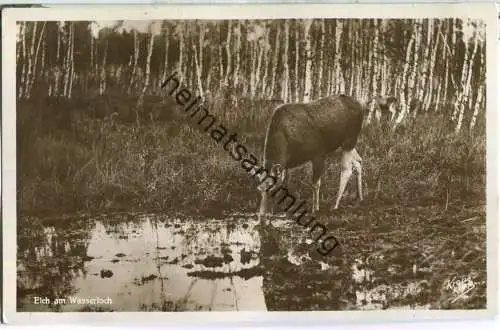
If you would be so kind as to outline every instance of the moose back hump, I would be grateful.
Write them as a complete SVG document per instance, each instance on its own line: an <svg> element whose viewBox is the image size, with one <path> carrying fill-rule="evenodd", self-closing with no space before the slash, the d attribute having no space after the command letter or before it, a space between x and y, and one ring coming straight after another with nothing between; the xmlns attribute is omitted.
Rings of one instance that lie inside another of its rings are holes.
<svg viewBox="0 0 500 330"><path fill-rule="evenodd" d="M264 154L264 161L269 166L278 163L286 168L296 167L306 162L334 151L340 147L344 150L349 150L353 149L362 126L363 116L363 108L361 104L349 96L343 95L337 95L324 98L308 103L284 104L276 108L271 119L267 132Z"/></svg>

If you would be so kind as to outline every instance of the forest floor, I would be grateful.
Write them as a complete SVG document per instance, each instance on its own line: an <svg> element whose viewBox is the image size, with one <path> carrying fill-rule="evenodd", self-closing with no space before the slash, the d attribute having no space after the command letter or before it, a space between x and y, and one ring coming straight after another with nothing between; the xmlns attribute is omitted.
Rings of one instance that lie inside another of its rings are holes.
<svg viewBox="0 0 500 330"><path fill-rule="evenodd" d="M266 302L270 311L284 307L280 292L289 290L288 286L294 284L288 274L311 278L302 289L312 301L306 302L302 299L287 310L319 309L356 308L334 298L337 291L346 289L338 270L347 271L348 255L357 257L361 270L376 266L376 276L369 279L374 288L401 278L419 280L422 287L418 296L423 303L432 300L434 308L484 308L486 303L486 238L485 229L486 139L483 122L471 136L467 131L456 136L444 116L432 113L419 115L394 132L383 131L376 124L363 128L357 148L363 159L366 199L363 203L355 202L354 183L349 183L341 211L332 210L339 175L338 160L332 155L323 182L320 200L321 222L327 223L341 242L330 260L332 267L318 275L317 261L310 268L307 263L297 266L281 258L265 270L274 278L273 295L266 294ZM140 211L224 218L236 212L255 213L260 197L256 188L257 184L226 151L203 133L197 132L181 119L144 121L141 126L121 120L123 107L134 107L120 99L108 99L106 105L114 109L101 116L89 116L91 105L83 104L50 103L45 107L31 100L18 104L18 200L21 216L55 216L63 214L95 214ZM266 127L272 108L260 107L261 114L255 116L254 108L242 109L236 115L224 115L227 125L254 154L260 156ZM291 171L289 189L297 198L309 200L312 191L310 185L311 169L308 165ZM472 278L476 286L468 302L454 301L442 285L454 278ZM279 229L281 239L291 242L298 231ZM70 118L62 111L69 106L85 111L71 112ZM331 277L336 272L339 279L331 289Z"/></svg>

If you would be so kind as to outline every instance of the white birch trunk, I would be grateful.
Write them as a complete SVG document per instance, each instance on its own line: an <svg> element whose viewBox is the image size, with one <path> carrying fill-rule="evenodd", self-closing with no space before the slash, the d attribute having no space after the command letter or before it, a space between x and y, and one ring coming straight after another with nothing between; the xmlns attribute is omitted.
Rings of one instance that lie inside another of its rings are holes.
<svg viewBox="0 0 500 330"><path fill-rule="evenodd" d="M251 62L250 83L250 95L253 99L256 93L256 83L257 79L256 76L258 75L257 68L257 63L258 51L257 49L258 41L254 41L250 43Z"/></svg>
<svg viewBox="0 0 500 330"><path fill-rule="evenodd" d="M405 85L406 79L409 69L410 64L410 60L413 48L415 41L415 29L411 37L407 47L406 52L405 63L403 71L403 75L401 76L399 90L400 88L400 95L399 100L401 104L401 110L396 118L394 128L401 123L407 114L409 110L409 106L405 92Z"/></svg>
<svg viewBox="0 0 500 330"><path fill-rule="evenodd" d="M369 99L369 112L366 121L367 124L370 124L372 119L373 114L375 111L375 109L373 97L378 94L378 77L382 61L379 58L377 50L378 50L379 34L379 27L378 20L374 20L374 29L375 33L374 37L374 41L371 45L371 50L372 50L369 54L369 58L367 68L373 68L371 75L371 96Z"/></svg>
<svg viewBox="0 0 500 330"><path fill-rule="evenodd" d="M203 53L205 29L203 23L200 27L199 39L198 50L196 45L193 45L194 55L196 70L197 87L198 91L200 97L204 98L204 91L202 82L202 78L203 66L202 68Z"/></svg>
<svg viewBox="0 0 500 330"><path fill-rule="evenodd" d="M184 64L184 54L185 42L184 38L185 28L184 26L181 26L179 33L179 52L178 71L180 76L183 80L185 78L184 71L183 72ZM183 23L178 23L181 24Z"/></svg>
<svg viewBox="0 0 500 330"><path fill-rule="evenodd" d="M338 20L336 25L335 38L336 45L335 48L335 86L334 86L336 93L346 94L346 89L344 75L341 69L340 59L341 55L341 42L343 34L343 27L344 23L342 20Z"/></svg>
<svg viewBox="0 0 500 330"><path fill-rule="evenodd" d="M134 50L134 60L128 90L128 94L132 94L132 89L135 84L137 69L139 54L139 42L137 34L137 30L133 30Z"/></svg>
<svg viewBox="0 0 500 330"><path fill-rule="evenodd" d="M31 77L34 75L33 68L33 63L35 56L35 50L36 38L38 21L34 21L33 23L33 27L31 39L30 53L28 56L28 69L25 81L25 97L28 98L30 97L30 85L33 78Z"/></svg>
<svg viewBox="0 0 500 330"><path fill-rule="evenodd" d="M424 58L422 60L422 66L420 71L420 75L419 79L420 81L417 99L419 104L422 104L423 109L427 110L426 105L426 99L428 99L432 93L432 71L431 64L432 66L431 51L432 47L431 46L434 28L433 21L432 19L427 19L427 36L425 52ZM417 113L417 109L415 109L414 115L415 117ZM418 110L421 110L420 105Z"/></svg>
<svg viewBox="0 0 500 330"><path fill-rule="evenodd" d="M239 79L240 65L241 59L240 61L241 37L241 23L238 19L237 23L236 34L236 48L235 46L236 54L236 60L233 79L233 86L235 90L238 90L239 86Z"/></svg>
<svg viewBox="0 0 500 330"><path fill-rule="evenodd" d="M21 30L20 32L22 40L21 41L21 47L23 56L22 57L22 68L20 80L18 98L24 98L25 83L27 68L26 70L28 56L26 52L26 38L27 22L25 21L26 22L21 22Z"/></svg>
<svg viewBox="0 0 500 330"><path fill-rule="evenodd" d="M94 69L94 46L95 42L94 37L91 33L90 39L91 37L90 54L90 75L92 78L95 72Z"/></svg>
<svg viewBox="0 0 500 330"><path fill-rule="evenodd" d="M99 92L100 90L100 95L104 95L104 94L106 91L106 70L107 62L108 48L108 44L106 40L103 58L102 65L100 73L100 85Z"/></svg>
<svg viewBox="0 0 500 330"><path fill-rule="evenodd" d="M471 132L475 126L479 112L484 107L485 103L485 94L484 96L485 88L484 72L485 56L485 42L482 42L481 50L480 55L480 64L483 69L480 76L482 80L478 83L480 85L478 90L473 114L471 120L469 128Z"/></svg>
<svg viewBox="0 0 500 330"><path fill-rule="evenodd" d="M351 59L350 64L351 62L350 82L349 91L350 95L355 96L356 89L355 87L356 65L356 47L351 47L351 52L350 57ZM354 30L355 22L356 21L352 20L348 22L350 23L349 35L349 40L354 42L352 43L355 44L355 34Z"/></svg>
<svg viewBox="0 0 500 330"><path fill-rule="evenodd" d="M456 88L455 93L455 97L454 110L452 116L452 120L458 120L461 112L463 111L463 98L465 94L466 85L468 69L469 59L469 52L468 41L462 36L462 40L465 46L465 50L464 59L462 65L462 69L460 81L460 85ZM456 131L459 130L461 123L457 122Z"/></svg>
<svg viewBox="0 0 500 330"><path fill-rule="evenodd" d="M16 62L18 66L21 63L20 58L21 60L21 51L22 53L21 43L16 43ZM19 22L15 24L19 24L19 36L21 39L22 41L23 31L23 22Z"/></svg>
<svg viewBox="0 0 500 330"><path fill-rule="evenodd" d="M70 70L71 62L70 64L71 44L71 28L72 22L68 22L69 26L69 34L67 35L66 42L66 55L64 61L64 76L63 95L64 97L68 97L69 93L69 84L71 76Z"/></svg>
<svg viewBox="0 0 500 330"><path fill-rule="evenodd" d="M256 43L258 49L257 64L255 76L254 87L252 94L252 98L256 96L258 87L261 82L261 70L265 47L265 40L258 40Z"/></svg>
<svg viewBox="0 0 500 330"><path fill-rule="evenodd" d="M217 48L218 49L219 69L219 89L223 89L224 88L225 78L224 70L223 57L223 48L224 46L222 40L222 27L220 23L218 26L218 33L220 40L220 41ZM202 58L200 58L199 61L202 61Z"/></svg>
<svg viewBox="0 0 500 330"><path fill-rule="evenodd" d="M151 74L151 59L154 46L154 34L151 34L146 62L145 75L145 80L141 95L139 99L140 106L144 105L143 104L143 100L149 86L150 86Z"/></svg>
<svg viewBox="0 0 500 330"><path fill-rule="evenodd" d="M436 100L437 105L441 105L441 103L446 103L447 101L447 94L449 83L449 61L447 56L445 59L445 68L444 73L445 71L445 77L443 87L443 88L439 90L443 92L438 94L439 97L437 101ZM437 111L437 106L436 109Z"/></svg>
<svg viewBox="0 0 500 330"><path fill-rule="evenodd" d="M264 71L263 76L261 82L261 97L264 97L266 94L266 89L268 89L268 80L269 64L268 59L269 61L269 29L267 25L266 24L264 38L261 43L261 54L263 54L262 63L263 61L263 69Z"/></svg>
<svg viewBox="0 0 500 330"><path fill-rule="evenodd" d="M69 65L69 82L68 87L67 98L71 98L73 85L74 73L74 24L75 23L71 22L69 28L70 26L69 46L70 50Z"/></svg>
<svg viewBox="0 0 500 330"><path fill-rule="evenodd" d="M477 35L474 39L474 48L471 57L464 61L464 68L467 64L467 70L466 74L467 78L463 84L463 91L460 97L461 101L460 102L460 107L457 124L456 126L455 133L459 133L461 129L464 115L465 107L466 104L469 104L469 100L471 92L471 83L473 62L475 57L477 53L478 45L478 40ZM465 43L468 44L468 40L464 40ZM466 50L466 54L468 53Z"/></svg>
<svg viewBox="0 0 500 330"><path fill-rule="evenodd" d="M60 86L61 71L61 67L60 54L62 46L62 39L60 30L61 26L61 22L58 22L58 33L57 40L56 61L55 69L54 86L54 96L59 96L60 94L59 90Z"/></svg>
<svg viewBox="0 0 500 330"><path fill-rule="evenodd" d="M470 131L474 131L473 130L477 121L477 118L483 104L484 92L484 86L482 83L479 87L477 94L476 102L475 103L473 115L470 124Z"/></svg>
<svg viewBox="0 0 500 330"><path fill-rule="evenodd" d="M274 94L276 82L276 78L278 69L278 64L280 49L280 42L281 30L279 26L278 24L275 39L275 45L273 55L272 67L271 70L272 70L270 88L268 95L269 98L273 98L275 94Z"/></svg>
<svg viewBox="0 0 500 330"><path fill-rule="evenodd" d="M228 28L226 42L225 46L227 61L225 76L224 80L225 82L225 86L229 86L229 77L231 72L232 66L231 44L232 28L232 22L230 19L228 22Z"/></svg>
<svg viewBox="0 0 500 330"><path fill-rule="evenodd" d="M42 46L41 65L41 72L45 79L44 78L44 82L48 83L49 81L47 72L45 71L46 67L46 56L47 46L46 39L45 35L44 35L41 48ZM46 84L49 85L50 87L50 84Z"/></svg>
<svg viewBox="0 0 500 330"><path fill-rule="evenodd" d="M317 81L318 88L318 92L316 96L317 97L322 97L323 95L324 85L323 81L324 61L325 34L326 32L325 27L325 23L324 19L321 19L320 24L320 29L321 37L319 47L319 61L317 65L318 69L318 83Z"/></svg>
<svg viewBox="0 0 500 330"><path fill-rule="evenodd" d="M416 28L414 48L414 57L412 69L411 73L409 93L406 101L408 105L411 105L412 100L415 98L417 86L417 79L420 55L421 42L422 30L422 20L416 20ZM416 107L417 108L413 109L412 116L415 117L418 112L419 102L420 104L421 99L417 99Z"/></svg>
<svg viewBox="0 0 500 330"><path fill-rule="evenodd" d="M372 50L369 55L369 59L368 68L374 68L372 74L372 85L371 87L373 96L378 95L379 91L379 81L378 83L379 76L379 72L381 69L382 62L379 57L378 51L379 43L379 33L380 25L378 19L374 21L374 30L375 32L374 41L371 48Z"/></svg>
<svg viewBox="0 0 500 330"><path fill-rule="evenodd" d="M434 45L431 56L429 67L428 88L424 102L424 111L429 111L433 97L435 92L437 93L435 99L439 96L439 88L435 88L434 75L437 57L437 52L440 38L437 35L434 39ZM441 24L439 20L437 22L438 30L438 34L441 29Z"/></svg>
<svg viewBox="0 0 500 330"><path fill-rule="evenodd" d="M312 88L312 60L311 39L310 30L312 23L311 19L304 20L304 24L305 50L306 63L305 68L305 80L304 85L303 102L309 102L311 98Z"/></svg>
<svg viewBox="0 0 500 330"><path fill-rule="evenodd" d="M380 91L381 95L386 96L387 94L387 74L388 76L387 70L388 70L387 66L387 62L385 50L382 47L382 54L378 54L379 57L380 55L381 61L381 66L379 75L380 83ZM382 19L380 20L379 29L381 34L383 35L385 34L386 26L386 20ZM379 43L380 41L380 36L379 38Z"/></svg>
<svg viewBox="0 0 500 330"><path fill-rule="evenodd" d="M162 80L162 84L166 79L166 78L168 71L168 67L169 61L168 63L169 44L169 36L170 38L168 26L165 26L165 47L164 66Z"/></svg>
<svg viewBox="0 0 500 330"><path fill-rule="evenodd" d="M288 60L289 52L289 21L285 19L284 26L284 50L282 54L283 70L283 80L281 88L281 97L284 102L289 102L290 100L289 87L290 83L289 70Z"/></svg>

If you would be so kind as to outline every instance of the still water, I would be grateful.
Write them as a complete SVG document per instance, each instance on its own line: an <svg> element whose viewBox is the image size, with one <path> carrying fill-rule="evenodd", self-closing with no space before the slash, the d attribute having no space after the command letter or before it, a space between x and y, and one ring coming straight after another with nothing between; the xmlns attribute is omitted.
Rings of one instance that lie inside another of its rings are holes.
<svg viewBox="0 0 500 330"><path fill-rule="evenodd" d="M234 221L228 226L227 221L207 220L197 225L176 219L167 220L157 216L139 215L129 222L122 219L96 219L87 222L84 229L44 226L42 232L32 236L37 236L37 241L32 241L27 237L19 259L18 276L24 295L20 303L28 310L42 310L59 309L63 311L77 311L83 308L82 304L72 303L69 297L88 298L110 298L112 302L100 304L101 308L126 311L167 309L198 310L217 310L266 311L262 288L262 276L256 276L246 279L237 275L255 267L259 261L257 255L260 244L257 233L253 228L256 222L246 221ZM59 298L66 298L65 304L51 305L35 303L35 297L46 298L53 302Z"/></svg>
<svg viewBox="0 0 500 330"><path fill-rule="evenodd" d="M90 218L70 218L49 220L25 219L19 226L17 281L18 311L250 311L316 309L319 302L326 302L327 309L375 309L388 308L387 301L398 296L419 295L426 281L411 282L400 288L373 285L375 274L358 258L342 258L342 265L332 265L308 258L306 252L295 249L298 239L289 239L281 249L290 253L280 261L288 266L272 271L272 276L265 277L259 262L260 238L255 226L258 220L241 214L224 220L210 219L186 219L144 214L128 214ZM283 228L283 233L294 233L293 228L286 220L274 224ZM314 263L314 277L301 268ZM315 283L305 285L305 289L298 289L302 284L315 279ZM427 308L423 305L411 308Z"/></svg>

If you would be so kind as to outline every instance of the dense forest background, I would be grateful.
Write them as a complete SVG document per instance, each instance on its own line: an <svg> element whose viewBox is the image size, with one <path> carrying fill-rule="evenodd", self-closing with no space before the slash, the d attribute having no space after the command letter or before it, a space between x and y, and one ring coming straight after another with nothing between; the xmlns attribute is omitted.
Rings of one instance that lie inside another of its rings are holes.
<svg viewBox="0 0 500 330"><path fill-rule="evenodd" d="M159 94L161 83L169 72L178 71L186 84L204 97L231 98L236 101L242 98L275 99L298 102L338 93L347 93L366 103L374 95L393 95L398 97L401 110L396 122L400 123L408 112L429 111L444 111L443 104L453 104L451 118L455 123L457 131L461 130L465 117L471 130L485 105L485 25L480 21L463 21L459 19L435 20L391 20L355 19L349 20L319 19L318 20L194 21L20 22L17 50L18 98L30 98L33 93L65 97L103 95L114 88L131 95ZM418 99L418 105L411 106Z"/></svg>
<svg viewBox="0 0 500 330"><path fill-rule="evenodd" d="M251 189L240 194L242 188L255 184L234 164L180 118L173 102L160 86L169 73L177 71L187 87L201 96L220 120L243 135L241 139L259 156L267 123L274 107L284 102L304 102L335 93L353 95L371 109L367 124L373 119L373 97L394 95L397 99L394 123L398 130L380 131L376 123L363 130L358 147L367 165L367 191L377 198L386 195L389 201L408 198L423 189L427 195L449 202L451 191L471 192L470 169L484 171L484 154L485 138L485 26L482 21L451 19L322 19L308 20L288 19L284 20L156 21L60 21L18 22L17 62L18 118L18 155L21 168L19 179L21 210L100 210L132 207L193 210L192 204L205 211L250 209L257 206L258 194ZM408 186L398 181L395 166L408 181ZM415 169L417 159L426 170ZM332 170L331 181L336 182L336 171ZM175 188L182 181L184 190ZM460 188L448 186L453 182Z"/></svg>

